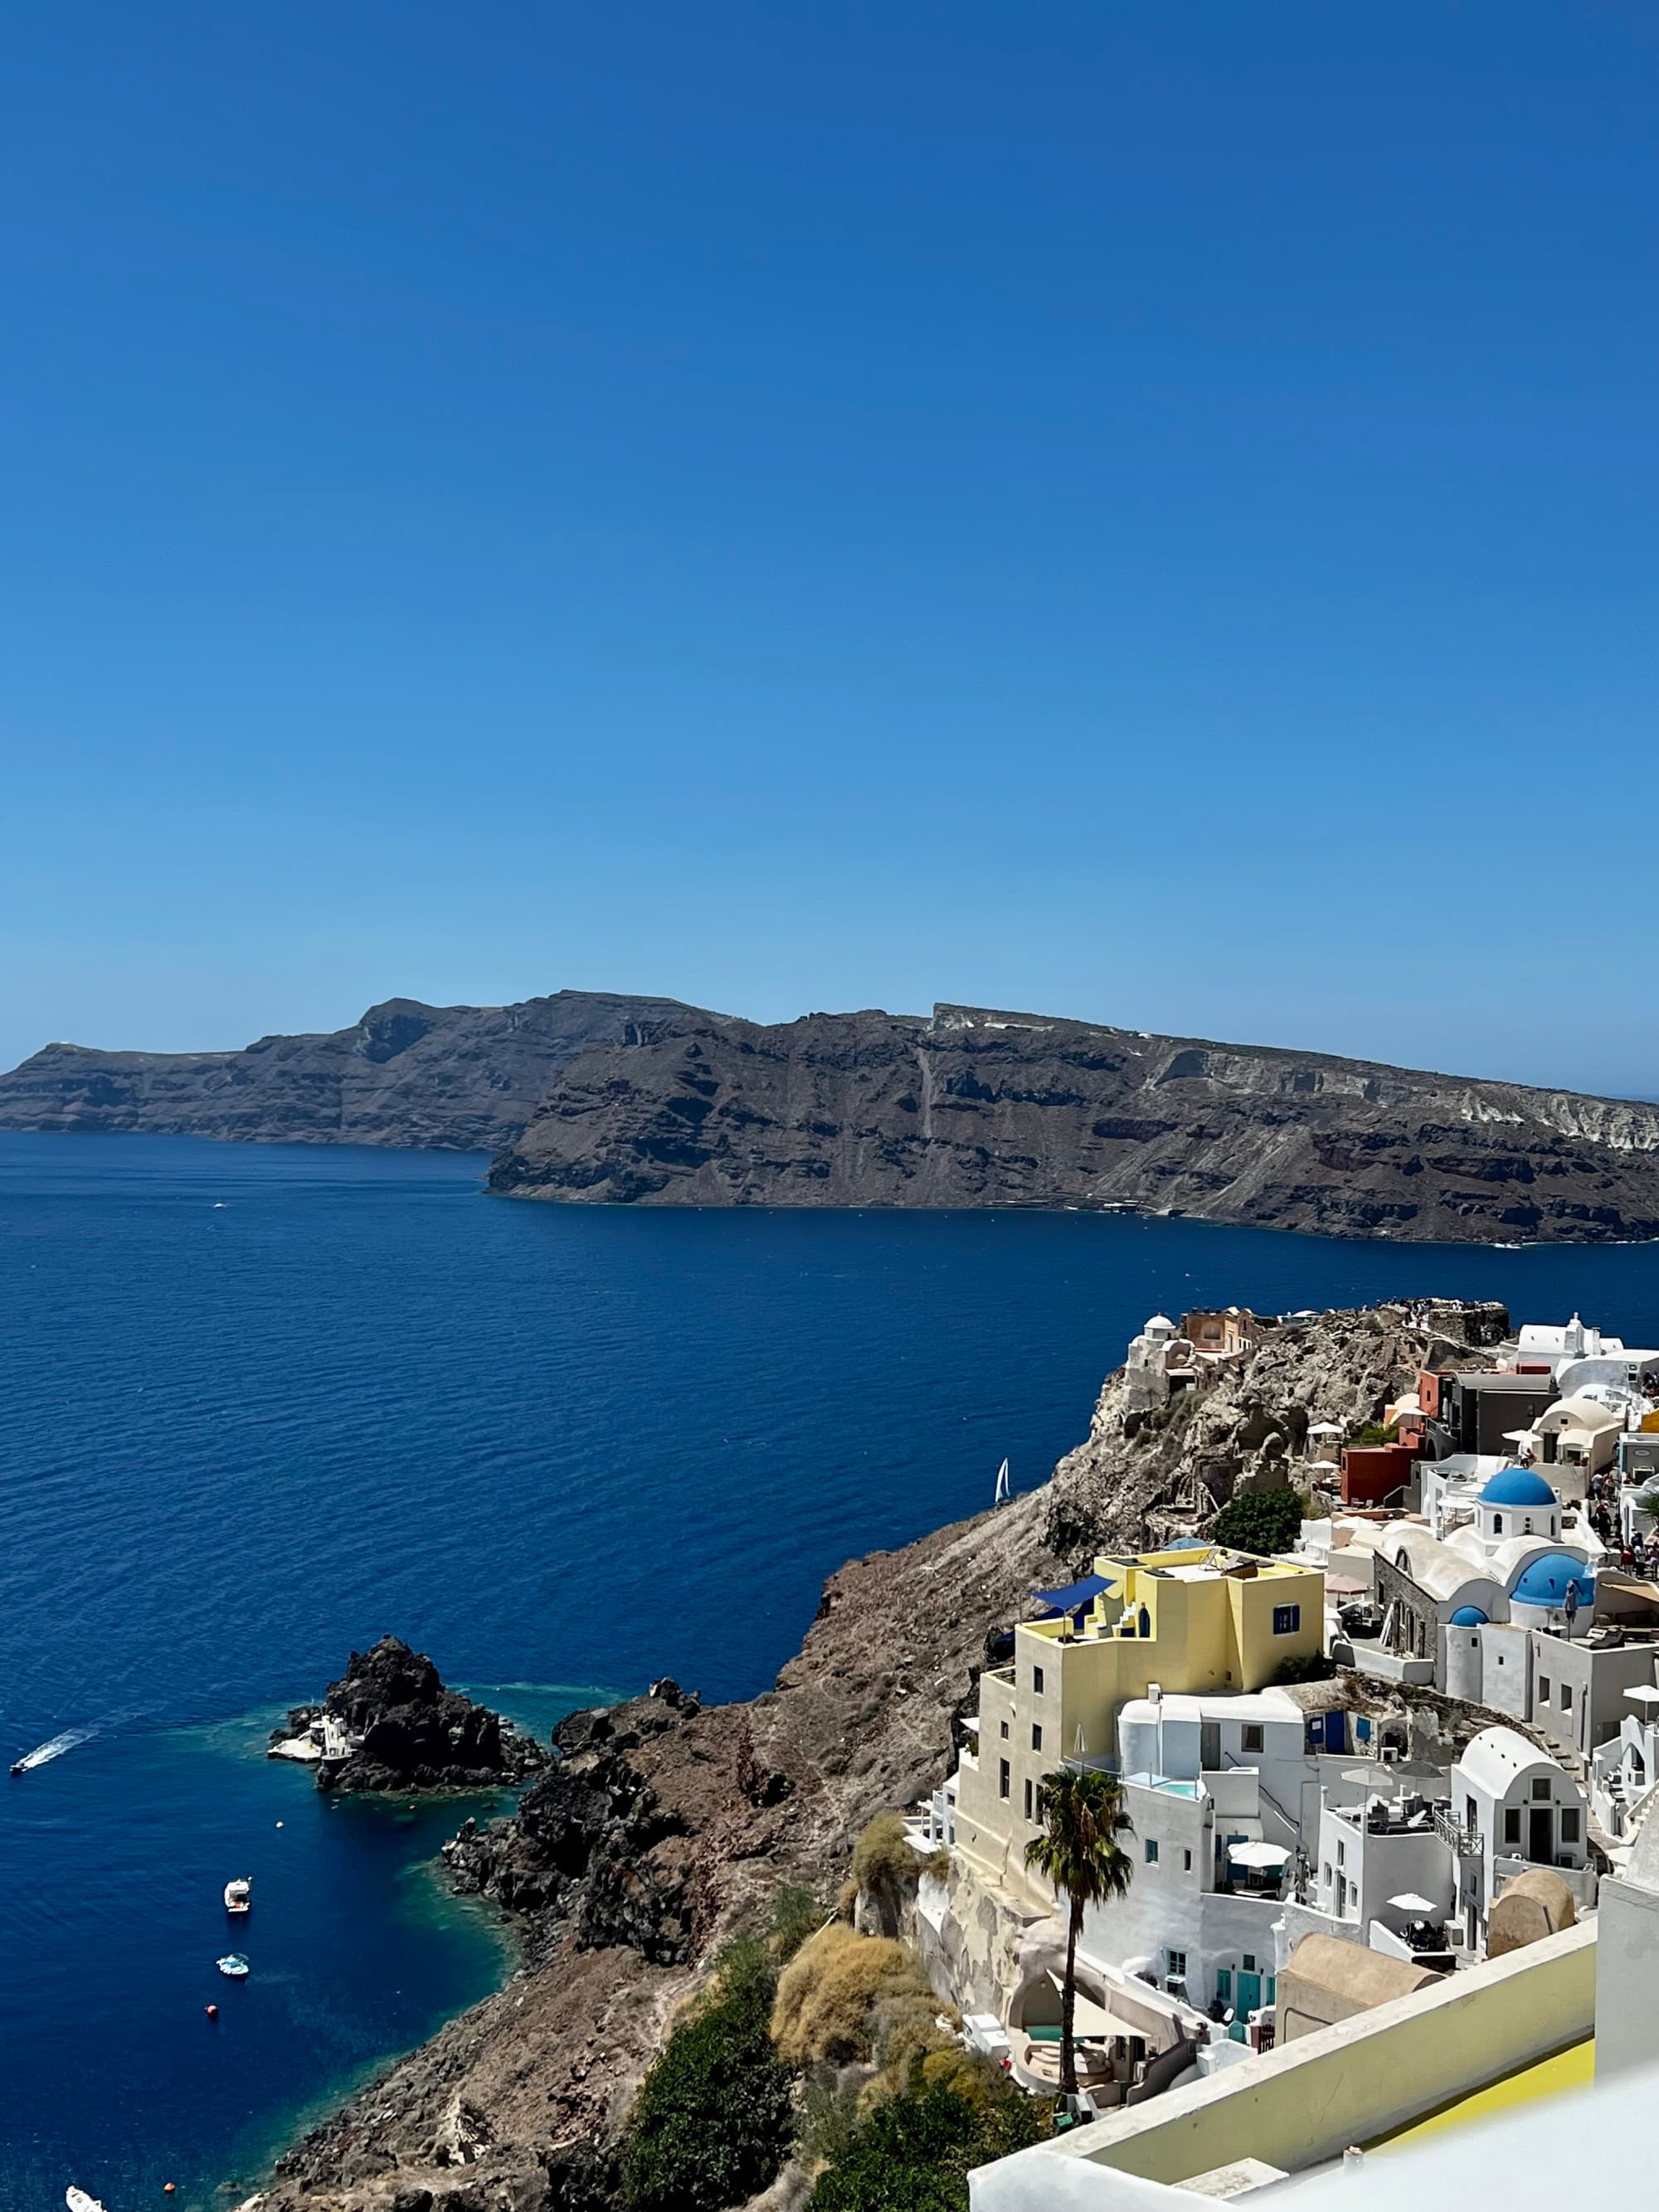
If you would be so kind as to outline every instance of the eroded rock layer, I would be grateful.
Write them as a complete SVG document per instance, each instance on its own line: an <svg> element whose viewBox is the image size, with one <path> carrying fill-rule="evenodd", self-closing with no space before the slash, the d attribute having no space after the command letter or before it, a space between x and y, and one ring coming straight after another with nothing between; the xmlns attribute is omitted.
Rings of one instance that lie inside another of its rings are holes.
<svg viewBox="0 0 1659 2212"><path fill-rule="evenodd" d="M818 1016L774 1028L733 1021L639 1026L629 1044L596 1044L573 1059L523 1134L494 1164L489 1183L499 1193L575 1202L860 1206L1060 1206L1162 1213L1322 1233L1447 1239L1601 1241L1659 1236L1659 1109L1268 1048L1224 1045L943 1005L930 1019L874 1012Z"/></svg>
<svg viewBox="0 0 1659 2212"><path fill-rule="evenodd" d="M516 1137L568 1060L596 1040L624 1041L644 1021L660 1026L692 1012L668 1000L577 992L563 992L500 1008L436 1007L399 998L370 1008L354 1027L329 1034L267 1036L240 1050L179 1054L109 1051L53 1042L0 1079L0 1127L16 1130L168 1133L252 1141L331 1142L494 1152Z"/></svg>

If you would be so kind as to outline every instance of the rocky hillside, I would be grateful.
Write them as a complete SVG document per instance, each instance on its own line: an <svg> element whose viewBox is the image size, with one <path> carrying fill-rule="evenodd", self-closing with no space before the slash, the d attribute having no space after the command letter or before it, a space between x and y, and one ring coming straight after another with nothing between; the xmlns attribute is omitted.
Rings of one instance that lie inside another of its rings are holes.
<svg viewBox="0 0 1659 2212"><path fill-rule="evenodd" d="M253 1141L331 1142L495 1152L516 1138L572 1058L596 1042L624 1042L648 1022L655 1033L696 1012L669 1000L567 991L501 1008L435 1007L399 998L370 1008L355 1027L328 1034L264 1037L242 1049L213 1053L148 1054L52 1043L0 1079L0 1129L154 1133Z"/></svg>
<svg viewBox="0 0 1659 2212"><path fill-rule="evenodd" d="M1231 1046L941 1005L930 1019L874 1012L815 1016L775 1028L731 1021L638 1030L635 1043L596 1045L573 1060L523 1135L493 1166L490 1187L510 1195L646 1204L1073 1207L1170 1213L1301 1231L1439 1239L1596 1241L1659 1236L1659 1108L1266 1048Z"/></svg>
<svg viewBox="0 0 1659 2212"><path fill-rule="evenodd" d="M1027 1610L1030 1594L1102 1543L1138 1543L1170 1513L1192 1526L1275 1437L1301 1434L1310 1419L1372 1419L1428 1357L1477 1357L1505 1324L1499 1308L1438 1306L1331 1316L1275 1334L1246 1364L1174 1419L1130 1415L1120 1378L1106 1382L1090 1436L1042 1490L901 1550L854 1562L831 1578L803 1646L769 1692L747 1704L709 1708L672 1683L606 1713L574 1716L557 1730L560 1762L526 1793L515 1820L465 1827L445 1855L458 1887L496 1899L521 1933L525 1964L505 1988L400 2063L283 2159L267 2212L609 2212L615 2203L614 2141L637 2081L708 1953L733 1929L763 1919L786 1880L834 1895L858 1832L877 1811L907 1805L945 1778L988 1641Z"/></svg>
<svg viewBox="0 0 1659 2212"><path fill-rule="evenodd" d="M1201 1391L1182 1395L1152 1410L1133 1407L1120 1370L1103 1388L1087 1439L1060 1462L1047 1492L1046 1540L1055 1553L1079 1568L1103 1542L1133 1545L1203 1529L1246 1477L1272 1487L1294 1480L1311 1425L1333 1422L1350 1435L1372 1420L1425 1368L1487 1366L1510 1327L1507 1310L1497 1304L1423 1302L1287 1319L1272 1330L1249 1359Z"/></svg>

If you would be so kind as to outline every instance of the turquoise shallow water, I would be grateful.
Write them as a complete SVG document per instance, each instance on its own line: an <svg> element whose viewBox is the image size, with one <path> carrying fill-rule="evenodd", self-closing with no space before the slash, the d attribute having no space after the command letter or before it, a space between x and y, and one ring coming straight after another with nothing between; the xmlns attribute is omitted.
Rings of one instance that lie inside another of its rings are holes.
<svg viewBox="0 0 1659 2212"><path fill-rule="evenodd" d="M270 1708L315 1693L358 1646L392 1629L430 1650L446 1674L544 1723L592 1684L625 1692L665 1671L717 1698L752 1693L798 1645L827 1573L851 1553L899 1542L986 1504L1003 1454L1024 1488L1084 1433L1100 1379L1147 1312L1237 1299L1267 1311L1429 1291L1501 1296L1537 1319L1583 1314L1637 1341L1659 1341L1659 1249L1516 1252L1349 1243L1083 1215L586 1212L486 1199L477 1159L348 1149L227 1147L185 1140L0 1137L0 1752L6 1760L63 1729L95 1728L91 1740L0 1793L0 2211L58 2205L71 2179L121 2212L175 2181L191 2203L249 2179L297 2115L489 1988L501 1960L489 1920L442 1896L428 1863L459 1808L328 1808L298 1775L256 1757ZM218 1896L226 1877L255 1876L248 1984L233 1988L211 1966L229 1940Z"/></svg>

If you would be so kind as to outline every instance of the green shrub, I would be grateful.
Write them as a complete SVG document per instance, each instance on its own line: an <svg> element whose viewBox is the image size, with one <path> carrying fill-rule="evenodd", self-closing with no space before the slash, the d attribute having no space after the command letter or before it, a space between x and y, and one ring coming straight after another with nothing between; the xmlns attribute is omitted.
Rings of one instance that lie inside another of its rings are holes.
<svg viewBox="0 0 1659 2212"><path fill-rule="evenodd" d="M1218 1543L1256 1554L1273 1555L1289 1550L1299 1540L1304 1504L1300 1492L1287 1489L1243 1491L1220 1510L1214 1525L1214 1535Z"/></svg>
<svg viewBox="0 0 1659 2212"><path fill-rule="evenodd" d="M1398 1442L1398 1422L1384 1425L1374 1421L1363 1425L1347 1441L1351 1446L1361 1448L1383 1445Z"/></svg>
<svg viewBox="0 0 1659 2212"><path fill-rule="evenodd" d="M988 2063L961 2054L939 2053L938 2078L929 2082L923 2069L905 2094L886 2097L873 2106L834 2161L818 2179L810 2212L965 2212L969 2203L968 2173L976 2166L1042 2140L1048 2130L1050 2108L1008 2085Z"/></svg>
<svg viewBox="0 0 1659 2212"><path fill-rule="evenodd" d="M767 2027L776 1990L776 1970L764 1942L750 1938L737 1942L722 1955L708 1990L682 2018L643 2080L623 2136L623 2168L625 2201L638 2212L724 2212L770 2185L793 2142L792 2075L775 2053Z"/></svg>
<svg viewBox="0 0 1659 2212"><path fill-rule="evenodd" d="M902 1819L896 1812L878 1814L862 1832L854 1847L851 1875L862 1889L873 1889L884 1884L915 1887L918 1866L917 1855L906 1837Z"/></svg>
<svg viewBox="0 0 1659 2212"><path fill-rule="evenodd" d="M786 1883L778 1893L768 1935L768 1946L779 1966L787 1964L829 1917L824 1907L805 1886Z"/></svg>
<svg viewBox="0 0 1659 2212"><path fill-rule="evenodd" d="M1272 1678L1273 1685L1286 1686L1331 1679L1337 1671L1334 1662L1322 1652L1287 1657L1281 1663Z"/></svg>

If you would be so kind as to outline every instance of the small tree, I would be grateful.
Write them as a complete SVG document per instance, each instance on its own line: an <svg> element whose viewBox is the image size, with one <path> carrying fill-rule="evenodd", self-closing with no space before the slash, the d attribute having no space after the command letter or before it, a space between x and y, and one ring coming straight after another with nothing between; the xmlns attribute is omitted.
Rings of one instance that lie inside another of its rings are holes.
<svg viewBox="0 0 1659 2212"><path fill-rule="evenodd" d="M861 1832L854 1852L851 1873L860 1896L868 1898L878 1918L878 1934L896 1939L901 1933L906 1903L915 1895L921 1871L916 1854L907 1838L902 1817L893 1811L877 1815Z"/></svg>
<svg viewBox="0 0 1659 2212"><path fill-rule="evenodd" d="M957 2052L937 2055L948 2074L931 2080L922 2067L904 2093L880 2098L860 2121L834 2141L832 2162L817 2181L810 2212L969 2212L968 2174L975 2168L1042 2140L1048 2128L1048 2108L1012 2087L986 2065Z"/></svg>
<svg viewBox="0 0 1659 2212"><path fill-rule="evenodd" d="M1213 1530L1218 1543L1269 1557L1290 1550L1299 1539L1304 1502L1300 1492L1285 1488L1242 1492L1219 1510Z"/></svg>
<svg viewBox="0 0 1659 2212"><path fill-rule="evenodd" d="M787 2154L793 2132L791 2071L778 2057L768 2034L768 2019L775 1989L775 1969L764 1943L751 1938L734 1942L720 1962L709 1990L684 2016L644 2077L622 2144L624 2202L636 2212L720 2212L769 2186Z"/></svg>
<svg viewBox="0 0 1659 2212"><path fill-rule="evenodd" d="M1043 1832L1026 1845L1025 1862L1069 1899L1068 1938L1062 2000L1060 2084L1062 2094L1075 2094L1078 2088L1074 2047L1076 1955L1086 1905L1126 1896L1133 1878L1133 1863L1117 1838L1134 1832L1117 1778L1102 1772L1066 1767L1044 1778L1040 1789Z"/></svg>

